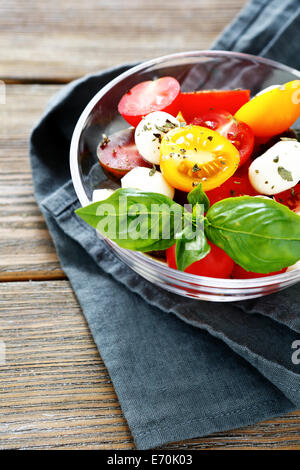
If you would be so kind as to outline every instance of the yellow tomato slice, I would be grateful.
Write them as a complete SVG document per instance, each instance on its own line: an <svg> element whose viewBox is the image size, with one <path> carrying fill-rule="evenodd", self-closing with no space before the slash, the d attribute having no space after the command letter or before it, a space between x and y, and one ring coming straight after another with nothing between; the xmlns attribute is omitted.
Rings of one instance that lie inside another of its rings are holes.
<svg viewBox="0 0 300 470"><path fill-rule="evenodd" d="M294 80L283 85L278 88L273 89L253 98L239 109L235 115L237 120L244 122L250 126L257 137L271 137L285 131L297 120L300 115L300 80Z"/></svg>
<svg viewBox="0 0 300 470"><path fill-rule="evenodd" d="M204 127L193 125L173 129L164 136L161 143L160 167L163 175L170 185L180 190L188 192L192 190L197 184L201 183L204 191L213 189L219 186L229 178L236 170L239 164L239 152L230 141L216 132Z"/></svg>

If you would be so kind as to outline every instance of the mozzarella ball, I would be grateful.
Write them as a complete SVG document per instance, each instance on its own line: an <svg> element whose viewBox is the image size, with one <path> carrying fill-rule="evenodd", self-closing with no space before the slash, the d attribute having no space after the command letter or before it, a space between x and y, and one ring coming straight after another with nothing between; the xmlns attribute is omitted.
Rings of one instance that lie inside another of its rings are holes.
<svg viewBox="0 0 300 470"><path fill-rule="evenodd" d="M121 180L121 184L122 188L130 188L137 189L141 190L145 192L153 192L162 194L172 199L173 199L175 190L168 183L164 178L161 172L157 171L149 170L149 168L141 167L136 167L126 174Z"/></svg>
<svg viewBox="0 0 300 470"><path fill-rule="evenodd" d="M249 180L256 191L266 195L273 195L292 188L297 184L300 179L300 143L294 140L287 140L278 142L261 156L255 159L249 167Z"/></svg>
<svg viewBox="0 0 300 470"><path fill-rule="evenodd" d="M138 150L144 159L154 164L159 164L160 158L160 143L163 136L172 129L176 127L180 127L180 122L171 115L165 112L157 111L149 114L140 121L135 131L135 143Z"/></svg>
<svg viewBox="0 0 300 470"><path fill-rule="evenodd" d="M114 193L115 192L111 189L98 189L93 191L92 200L93 203L102 201L106 199Z"/></svg>

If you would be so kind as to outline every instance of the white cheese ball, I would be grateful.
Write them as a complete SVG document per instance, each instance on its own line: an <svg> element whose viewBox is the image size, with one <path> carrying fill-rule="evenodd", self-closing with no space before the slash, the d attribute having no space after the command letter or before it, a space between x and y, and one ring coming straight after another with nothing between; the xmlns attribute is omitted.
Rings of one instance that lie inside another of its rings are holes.
<svg viewBox="0 0 300 470"><path fill-rule="evenodd" d="M294 140L285 140L277 143L261 156L255 159L249 168L249 177L251 184L257 192L259 192L265 195L273 195L292 188L297 184L300 179L300 143Z"/></svg>
<svg viewBox="0 0 300 470"><path fill-rule="evenodd" d="M144 167L136 167L126 174L121 180L121 184L122 188L130 188L137 189L141 190L145 192L153 192L162 194L172 199L173 199L175 190L168 183L160 172L156 170L154 173L154 171Z"/></svg>
<svg viewBox="0 0 300 470"><path fill-rule="evenodd" d="M175 127L180 127L180 122L175 117L165 112L158 111L147 114L147 116L140 121L135 131L135 143L138 150L144 159L154 164L159 164L160 160L160 143L163 136L169 131Z"/></svg>
<svg viewBox="0 0 300 470"><path fill-rule="evenodd" d="M105 200L115 192L111 189L98 189L93 191L92 200L93 204L95 202L99 202Z"/></svg>

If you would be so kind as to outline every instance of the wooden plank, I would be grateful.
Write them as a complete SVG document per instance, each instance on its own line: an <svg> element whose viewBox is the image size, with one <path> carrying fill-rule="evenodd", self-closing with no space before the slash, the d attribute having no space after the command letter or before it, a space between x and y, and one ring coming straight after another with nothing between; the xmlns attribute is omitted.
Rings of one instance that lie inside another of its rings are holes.
<svg viewBox="0 0 300 470"><path fill-rule="evenodd" d="M122 414L107 371L99 356L77 302L67 281L16 283L0 283L0 337L6 344L6 366L0 367L0 449L23 448L66 448L70 447L85 448L133 448L132 439Z"/></svg>
<svg viewBox="0 0 300 470"><path fill-rule="evenodd" d="M0 340L4 340L6 345L6 365L0 367L0 449L134 449L134 444L131 435L121 410L106 368L99 356L79 306L67 281L49 281L45 282L0 283ZM283 417L238 430L166 445L164 449L271 449L300 449L300 412L295 412Z"/></svg>
<svg viewBox="0 0 300 470"><path fill-rule="evenodd" d="M21 80L25 78L35 80L66 81L79 76L124 62L133 62L175 52L208 48L226 25L231 21L247 0L173 0L171 4L160 0L90 0L86 3L79 0L53 0L49 2L40 2L36 0L2 0L0 7L0 78Z"/></svg>
<svg viewBox="0 0 300 470"><path fill-rule="evenodd" d="M7 85L6 90L6 105L0 105L0 120L1 124L0 135L0 281L23 279L57 279L66 277L60 267L54 247L44 221L34 199L31 172L28 151L29 136L31 129L42 113L45 106L50 97L60 88L59 86L21 85Z"/></svg>

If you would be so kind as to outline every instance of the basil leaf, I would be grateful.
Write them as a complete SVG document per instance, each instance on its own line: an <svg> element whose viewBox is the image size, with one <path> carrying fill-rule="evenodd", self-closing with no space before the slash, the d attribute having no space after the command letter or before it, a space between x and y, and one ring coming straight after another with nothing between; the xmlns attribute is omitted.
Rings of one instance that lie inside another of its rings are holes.
<svg viewBox="0 0 300 470"><path fill-rule="evenodd" d="M200 182L193 190L188 193L187 198L188 202L193 206L196 204L203 204L204 208L204 212L205 212L209 209L210 203L209 199L205 193L202 188L202 184Z"/></svg>
<svg viewBox="0 0 300 470"><path fill-rule="evenodd" d="M210 251L210 247L205 236L203 228L201 229L196 228L191 225L187 225L183 230L183 231L176 235L176 261L177 269L183 271L189 266L193 263L200 260L206 256Z"/></svg>
<svg viewBox="0 0 300 470"><path fill-rule="evenodd" d="M300 216L294 213L285 206L270 199L246 196L229 198L216 203L208 210L205 222L205 232L209 240L221 248L238 264L247 270L259 273L268 273L280 270L297 262L300 258Z"/></svg>
<svg viewBox="0 0 300 470"><path fill-rule="evenodd" d="M127 188L125 189L119 189L104 201L97 202L76 210L76 214L91 226L95 228L104 236L115 242L121 247L144 252L156 250L164 250L175 244L175 234L182 230L183 218L185 212L182 206L165 196L157 193L147 192Z"/></svg>

